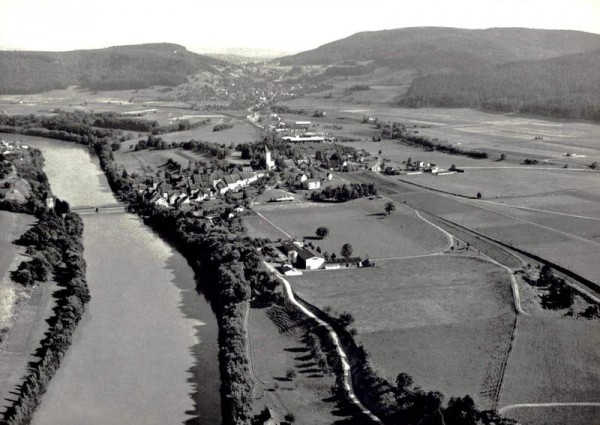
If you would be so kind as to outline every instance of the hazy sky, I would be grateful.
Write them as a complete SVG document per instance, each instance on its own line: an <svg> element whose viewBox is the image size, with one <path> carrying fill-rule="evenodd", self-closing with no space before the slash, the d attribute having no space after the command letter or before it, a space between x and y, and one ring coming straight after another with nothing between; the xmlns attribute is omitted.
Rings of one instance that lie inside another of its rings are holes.
<svg viewBox="0 0 600 425"><path fill-rule="evenodd" d="M292 52L314 48L327 42L346 37L356 32L416 26L442 26L472 28L519 26L534 28L571 29L600 33L600 0L386 0L348 1L310 0L295 1L277 0L164 0L0 0L0 48L28 50L69 50L151 42L175 42L195 51L237 47L250 47Z"/></svg>

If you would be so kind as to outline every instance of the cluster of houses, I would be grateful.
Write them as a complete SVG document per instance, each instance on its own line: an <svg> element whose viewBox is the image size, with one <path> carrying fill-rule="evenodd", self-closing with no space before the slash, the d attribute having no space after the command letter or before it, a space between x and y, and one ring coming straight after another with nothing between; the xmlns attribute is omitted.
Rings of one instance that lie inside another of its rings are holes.
<svg viewBox="0 0 600 425"><path fill-rule="evenodd" d="M30 186L24 179L19 177L15 172L9 172L4 174L0 180L0 199L12 200L21 203L26 202L30 192ZM17 160L22 160L26 157L29 147L18 141L12 141L0 140L0 161L8 160L13 162Z"/></svg>
<svg viewBox="0 0 600 425"><path fill-rule="evenodd" d="M28 150L29 148L28 146L23 144L19 141L8 141L0 138L0 159L13 159L22 156L24 150Z"/></svg>
<svg viewBox="0 0 600 425"><path fill-rule="evenodd" d="M198 203L208 199L213 199L230 191L236 192L266 176L268 171L263 170L255 171L250 167L243 167L242 172L226 173L220 169L208 174L195 174L183 169L180 173L171 174L167 178L155 181L148 185L142 183L138 187L138 191L144 198L146 203L153 204L167 208L181 208L194 202Z"/></svg>
<svg viewBox="0 0 600 425"><path fill-rule="evenodd" d="M421 161L415 161L413 162L407 162L406 167L407 171L420 171L425 172L436 173L439 171L439 167L435 164Z"/></svg>

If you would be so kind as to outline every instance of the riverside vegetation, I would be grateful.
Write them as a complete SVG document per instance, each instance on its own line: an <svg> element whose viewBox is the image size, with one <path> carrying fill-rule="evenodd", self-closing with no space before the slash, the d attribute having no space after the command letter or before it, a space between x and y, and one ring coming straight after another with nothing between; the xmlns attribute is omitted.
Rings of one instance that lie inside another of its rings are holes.
<svg viewBox="0 0 600 425"><path fill-rule="evenodd" d="M56 295L57 299L54 314L49 321L50 326L37 351L38 361L31 364L29 370L17 392L16 397L7 408L0 419L0 423L8 425L19 425L29 423L33 413L46 389L50 380L60 365L61 360L70 344L74 330L82 316L86 304L90 297L85 277L86 265L83 255L82 235L83 223L78 215L70 212L68 203L58 200L54 209L47 208L45 200L50 194L50 187L43 169L43 156L39 150L28 148L23 155L23 160L13 161L18 177L25 179L32 189L28 200L22 203L0 199L0 209L35 215L38 221L17 240L17 244L27 247L26 252L32 259L21 263L16 271L12 272L12 279L23 285L28 286L38 283L43 285L51 273L62 288ZM3 163L11 162L4 158Z"/></svg>

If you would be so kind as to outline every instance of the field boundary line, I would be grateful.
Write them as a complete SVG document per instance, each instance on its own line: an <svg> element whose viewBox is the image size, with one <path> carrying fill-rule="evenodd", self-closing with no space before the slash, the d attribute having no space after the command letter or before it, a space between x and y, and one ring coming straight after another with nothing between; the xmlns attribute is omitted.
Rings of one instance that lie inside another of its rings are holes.
<svg viewBox="0 0 600 425"><path fill-rule="evenodd" d="M511 208L545 213L558 215L565 216L573 218L584 219L596 221L600 221L600 218L591 217L587 216L572 214L565 213L528 207L501 203L502 202L497 202L486 200L480 200L486 203L495 205L504 206L510 209Z"/></svg>
<svg viewBox="0 0 600 425"><path fill-rule="evenodd" d="M497 410L500 414L504 414L508 411L520 408L558 407L600 407L600 402L548 402L544 403L527 403L513 404L505 406Z"/></svg>
<svg viewBox="0 0 600 425"><path fill-rule="evenodd" d="M600 243L575 235L547 226L531 221L523 219L507 213L496 210L492 208L476 204L482 204L477 200L472 200L469 202L458 198L452 195L443 195L441 196L449 197L453 199L458 202L488 211L498 215L502 216L528 224L537 227L542 228L554 233L560 234L567 237L579 240L589 245L596 246L600 246Z"/></svg>
<svg viewBox="0 0 600 425"><path fill-rule="evenodd" d="M361 412L366 415L372 420L377 423L382 424L382 421L363 405L356 395L352 386L351 369L347 356L342 347L339 337L333 328L326 322L315 315L296 299L290 283L271 265L266 262L263 262L268 269L272 272L283 282L286 292L287 298L307 316L326 328L333 340L340 358L343 369L344 385L349 397L350 401L360 408Z"/></svg>
<svg viewBox="0 0 600 425"><path fill-rule="evenodd" d="M280 227L275 224L264 216L264 215L259 212L255 210L253 211L260 217L270 224L285 235L287 238L291 238L291 235L289 234Z"/></svg>
<svg viewBox="0 0 600 425"><path fill-rule="evenodd" d="M455 237L450 233L444 229L432 222L422 216L419 211L411 207L418 217L435 228L442 232L446 237L448 241L446 248L441 252L443 252L448 250L454 245Z"/></svg>

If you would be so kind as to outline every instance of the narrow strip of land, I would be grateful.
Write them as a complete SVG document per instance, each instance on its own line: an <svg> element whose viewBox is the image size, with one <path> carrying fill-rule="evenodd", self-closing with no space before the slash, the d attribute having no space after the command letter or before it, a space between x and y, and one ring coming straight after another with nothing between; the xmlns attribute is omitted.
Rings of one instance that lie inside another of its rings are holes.
<svg viewBox="0 0 600 425"><path fill-rule="evenodd" d="M594 407L600 407L600 402L550 402L546 403L529 403L515 404L504 406L497 411L501 414L505 414L509 411L520 408L533 408L556 407L587 407L585 406Z"/></svg>

